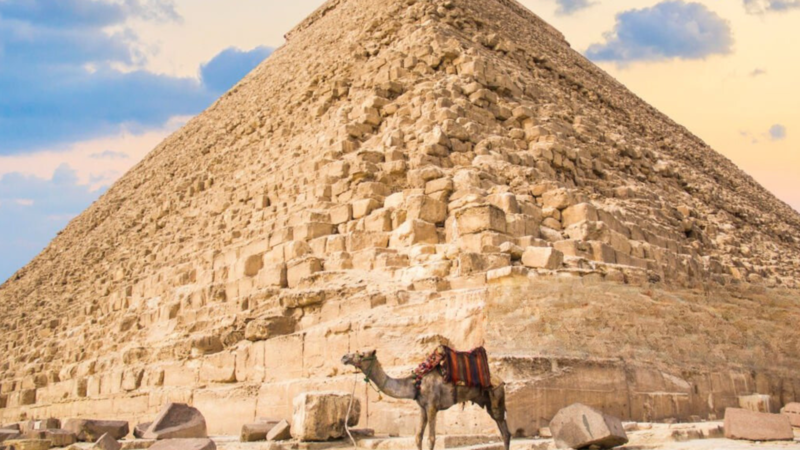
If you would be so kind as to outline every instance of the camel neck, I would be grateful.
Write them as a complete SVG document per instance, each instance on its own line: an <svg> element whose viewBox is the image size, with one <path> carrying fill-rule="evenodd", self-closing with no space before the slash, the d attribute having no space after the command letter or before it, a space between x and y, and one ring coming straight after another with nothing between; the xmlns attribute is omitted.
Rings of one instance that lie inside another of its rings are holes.
<svg viewBox="0 0 800 450"><path fill-rule="evenodd" d="M385 372L379 361L376 359L369 362L362 370L366 376L370 379L381 392L391 397L399 399L414 399L416 396L416 389L414 385L414 381L412 377L397 379L389 377Z"/></svg>

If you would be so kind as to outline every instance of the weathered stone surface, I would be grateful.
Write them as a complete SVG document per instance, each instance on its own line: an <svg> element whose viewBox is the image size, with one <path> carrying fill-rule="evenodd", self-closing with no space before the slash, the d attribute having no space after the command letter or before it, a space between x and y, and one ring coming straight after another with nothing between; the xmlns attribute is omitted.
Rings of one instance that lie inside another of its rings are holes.
<svg viewBox="0 0 800 450"><path fill-rule="evenodd" d="M143 423L138 424L134 427L133 434L136 439L143 439L146 432L149 427L151 426L152 422L145 422Z"/></svg>
<svg viewBox="0 0 800 450"><path fill-rule="evenodd" d="M291 427L291 437L303 441L323 441L340 438L345 435L345 421L350 426L357 425L360 412L360 401L354 399L348 423L347 413L351 400L350 394L339 392L306 392L295 397L293 404L294 409Z"/></svg>
<svg viewBox="0 0 800 450"><path fill-rule="evenodd" d="M213 440L208 439L199 438L195 439L172 439L160 440L148 448L151 450L216 450L217 447Z"/></svg>
<svg viewBox="0 0 800 450"><path fill-rule="evenodd" d="M765 395L753 394L755 395L741 396L738 397L739 403L739 407L751 411L769 413L771 412L770 399L770 395Z"/></svg>
<svg viewBox="0 0 800 450"><path fill-rule="evenodd" d="M550 270L554 270L559 268L563 262L564 258L563 253L553 248L547 247L529 247L524 250L521 259L522 263L527 267L536 268L541 268Z"/></svg>
<svg viewBox="0 0 800 450"><path fill-rule="evenodd" d="M472 234L484 231L493 231L503 233L506 231L506 221L505 212L501 209L493 205L483 205L479 206L465 208L456 212L455 216L459 234Z"/></svg>
<svg viewBox="0 0 800 450"><path fill-rule="evenodd" d="M576 403L559 411L552 419L549 427L558 448L566 448L579 449L594 446L601 448L610 448L623 445L629 441L625 432L620 419L607 415L600 411L582 404Z"/></svg>
<svg viewBox="0 0 800 450"><path fill-rule="evenodd" d="M18 439L21 435L21 434L18 430L8 429L0 429L0 442L2 442L8 440Z"/></svg>
<svg viewBox="0 0 800 450"><path fill-rule="evenodd" d="M279 336L294 333L296 322L294 318L282 316L274 316L272 317L258 318L248 323L245 330L245 338L250 341L258 341L265 340L271 337Z"/></svg>
<svg viewBox="0 0 800 450"><path fill-rule="evenodd" d="M123 438L129 434L129 425L127 421L98 420L92 419L67 419L62 428L75 434L78 441L87 442L94 442L104 434L108 433L113 438L118 440Z"/></svg>
<svg viewBox="0 0 800 450"><path fill-rule="evenodd" d="M781 409L781 414L788 416L791 424L794 427L800 428L800 403L789 403Z"/></svg>
<svg viewBox="0 0 800 450"><path fill-rule="evenodd" d="M169 403L163 407L161 411L144 434L143 438L160 440L167 439L174 439L207 438L206 420L199 410L195 408L182 403Z"/></svg>
<svg viewBox="0 0 800 450"><path fill-rule="evenodd" d="M725 411L724 424L725 437L729 439L738 439L756 441L770 441L793 440L794 435L790 421L786 415L780 414L773 414L750 411L744 409L734 408L727 408Z"/></svg>
<svg viewBox="0 0 800 450"><path fill-rule="evenodd" d="M105 433L96 441L92 448L94 450L121 450L121 444L113 437L109 434Z"/></svg>
<svg viewBox="0 0 800 450"><path fill-rule="evenodd" d="M1 444L10 450L49 450L53 444L47 440L33 439L35 440L27 439L13 439L5 441Z"/></svg>
<svg viewBox="0 0 800 450"><path fill-rule="evenodd" d="M267 434L266 439L269 441L279 441L291 439L291 425L285 420L283 420L274 425Z"/></svg>

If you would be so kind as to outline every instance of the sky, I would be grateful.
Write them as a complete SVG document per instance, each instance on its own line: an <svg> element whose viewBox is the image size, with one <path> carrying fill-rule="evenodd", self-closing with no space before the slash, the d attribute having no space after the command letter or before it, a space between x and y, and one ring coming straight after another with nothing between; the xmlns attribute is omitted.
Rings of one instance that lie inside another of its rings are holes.
<svg viewBox="0 0 800 450"><path fill-rule="evenodd" d="M98 198L110 185L166 137L212 103L284 42L283 35L324 2L320 0L0 0L0 283L35 256L71 220ZM794 208L800 211L800 88L800 60L792 46L800 41L800 0L520 0L526 6L564 33L571 45L648 102L693 132Z"/></svg>

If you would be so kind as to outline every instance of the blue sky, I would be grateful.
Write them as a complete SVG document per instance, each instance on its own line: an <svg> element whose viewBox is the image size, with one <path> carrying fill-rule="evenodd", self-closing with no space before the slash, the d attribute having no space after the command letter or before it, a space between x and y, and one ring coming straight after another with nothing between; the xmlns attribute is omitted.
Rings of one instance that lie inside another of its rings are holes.
<svg viewBox="0 0 800 450"><path fill-rule="evenodd" d="M51 238L168 134L205 108L283 43L283 35L324 0L199 2L195 0L0 0L0 263L0 283L37 254ZM800 0L520 0L564 33L572 45L651 103L699 135L795 207L800 210L800 154L795 131L800 125L800 95L794 84L800 76L800 64L787 53L786 43L799 41Z"/></svg>

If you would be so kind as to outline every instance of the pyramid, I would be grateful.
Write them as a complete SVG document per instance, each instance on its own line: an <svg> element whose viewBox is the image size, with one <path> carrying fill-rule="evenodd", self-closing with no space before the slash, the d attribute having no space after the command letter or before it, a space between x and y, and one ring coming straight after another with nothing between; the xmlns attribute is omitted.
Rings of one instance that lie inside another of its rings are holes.
<svg viewBox="0 0 800 450"><path fill-rule="evenodd" d="M86 417L149 422L167 401L190 403L204 413L211 434L233 434L255 417L290 418L292 398L305 390L352 390L354 375L339 362L346 352L374 347L389 373L402 377L439 343L462 349L485 345L495 373L506 381L509 425L516 436L532 436L564 406L579 401L626 420L716 418L747 394L769 395L774 406L800 400L800 340L794 326L800 321L800 216L692 134L652 108L574 50L559 32L513 0L330 0L287 35L287 43L212 106L167 139L62 231L40 255L0 287L0 423L31 417ZM358 392L365 404L360 423L382 433L411 434L416 426L417 405ZM442 433L494 432L494 423L475 406L442 414Z"/></svg>

